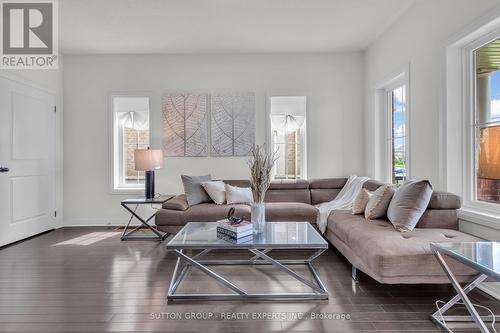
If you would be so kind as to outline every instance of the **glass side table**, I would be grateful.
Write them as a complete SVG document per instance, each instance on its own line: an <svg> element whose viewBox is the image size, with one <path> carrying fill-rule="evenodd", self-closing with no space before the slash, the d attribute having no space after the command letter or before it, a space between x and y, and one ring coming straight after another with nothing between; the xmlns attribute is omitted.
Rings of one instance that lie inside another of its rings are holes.
<svg viewBox="0 0 500 333"><path fill-rule="evenodd" d="M154 218L156 214L156 212L150 216L145 219L138 215L136 211L139 205L148 205L159 204L161 205L175 196L173 195L163 195L151 199L147 199L144 197L139 197L126 199L121 201L121 206L125 208L131 215L129 220L121 236L121 240L154 240L161 241L165 239L168 235L167 233L163 233L151 226L148 222ZM133 235L143 227L147 228L155 235L144 236ZM142 223L140 225L129 231L130 224L134 217ZM134 210L128 206L134 206L135 205Z"/></svg>
<svg viewBox="0 0 500 333"><path fill-rule="evenodd" d="M431 315L431 318L439 327L448 332L453 332L447 327L446 322L475 322L482 333L491 332L484 322L498 321L500 316L480 316L474 306L466 295L488 278L492 279L496 281L500 281L500 242L482 241L478 242L445 243L432 243L431 248L433 252L449 279L457 294L437 311ZM479 275L463 288L460 285L450 268L444 260L443 255L450 257L477 271ZM470 314L470 316L443 315L443 314L459 301L462 301Z"/></svg>

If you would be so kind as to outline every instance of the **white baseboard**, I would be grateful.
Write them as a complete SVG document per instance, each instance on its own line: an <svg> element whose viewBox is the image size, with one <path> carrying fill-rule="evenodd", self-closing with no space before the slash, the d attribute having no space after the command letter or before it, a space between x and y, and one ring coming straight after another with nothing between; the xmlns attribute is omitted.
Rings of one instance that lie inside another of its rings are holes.
<svg viewBox="0 0 500 333"><path fill-rule="evenodd" d="M82 219L65 219L63 223L64 228L65 227L103 227L110 226L108 227L115 226L124 226L128 223L128 219L112 218L86 218ZM137 221L134 221L130 224L134 226L141 224Z"/></svg>

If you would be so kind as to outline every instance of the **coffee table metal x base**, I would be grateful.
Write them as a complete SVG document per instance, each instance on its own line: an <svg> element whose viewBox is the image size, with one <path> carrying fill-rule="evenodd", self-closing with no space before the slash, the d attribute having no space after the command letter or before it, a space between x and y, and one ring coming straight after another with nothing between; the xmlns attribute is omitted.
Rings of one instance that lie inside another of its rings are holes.
<svg viewBox="0 0 500 333"><path fill-rule="evenodd" d="M448 277L457 294L437 311L431 315L431 319L442 329L446 332L454 333L447 325L446 322L475 322L482 333L489 333L490 331L484 322L500 321L500 316L497 315L493 316L480 316L474 306L469 299L467 295L482 282L488 278L487 274L482 274L477 277L471 282L463 288L462 288L444 259L442 254L434 249L433 250L434 254L440 264ZM470 314L471 315L445 315L443 314L460 301L462 301Z"/></svg>
<svg viewBox="0 0 500 333"><path fill-rule="evenodd" d="M322 254L326 249L318 249L313 255L306 259L302 260L293 259L285 260L277 260L270 257L267 253L273 249L247 249L255 255L249 259L199 260L204 256L209 253L212 249L206 249L190 258L183 250L173 250L173 253L178 257L168 292L167 298L169 301L176 300L240 300L244 299L267 300L275 300L279 299L296 300L302 299L307 300L323 300L328 299L328 292L311 262ZM304 293L249 293L226 278L207 267L212 265L271 265L291 276L298 281L311 288L314 292ZM228 288L233 293L176 293L177 289L187 274L191 267L195 267L222 284ZM313 281L299 274L285 265L296 265L302 264L307 266L313 277Z"/></svg>

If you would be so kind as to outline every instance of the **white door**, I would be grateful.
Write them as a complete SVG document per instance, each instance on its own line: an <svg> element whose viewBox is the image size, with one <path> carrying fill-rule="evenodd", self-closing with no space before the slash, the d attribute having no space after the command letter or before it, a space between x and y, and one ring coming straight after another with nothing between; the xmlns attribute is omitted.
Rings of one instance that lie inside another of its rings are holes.
<svg viewBox="0 0 500 333"><path fill-rule="evenodd" d="M53 228L55 227L55 157L54 153L55 149L55 97L47 92L19 82L0 77L0 229L0 246L8 244Z"/></svg>

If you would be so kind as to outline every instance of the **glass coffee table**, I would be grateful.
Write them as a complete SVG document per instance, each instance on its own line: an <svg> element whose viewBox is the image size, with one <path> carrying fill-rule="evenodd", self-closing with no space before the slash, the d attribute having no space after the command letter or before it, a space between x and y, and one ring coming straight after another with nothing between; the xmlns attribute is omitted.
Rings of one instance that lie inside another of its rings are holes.
<svg viewBox="0 0 500 333"><path fill-rule="evenodd" d="M500 281L500 242L480 241L478 242L444 243L432 243L431 248L438 261L447 275L450 281L457 293L449 302L439 308L440 309L431 315L431 319L441 328L448 332L452 332L446 323L449 322L475 322L481 332L485 333L490 331L485 322L499 321L500 316L491 315L487 316L480 316L476 309L467 296L467 295L482 282L488 278L492 279L496 281ZM462 288L450 268L444 260L444 255L456 260L469 267L477 271L480 274L472 280L469 284ZM444 313L460 301L463 302L471 316L446 315Z"/></svg>
<svg viewBox="0 0 500 333"><path fill-rule="evenodd" d="M178 257L168 292L168 300L236 300L247 299L266 300L289 299L297 300L328 299L328 292L313 265L313 261L328 249L328 244L313 226L306 222L266 222L264 233L254 236L252 240L245 243L235 244L216 238L216 222L190 222L166 244L167 249ZM296 292L279 293L265 292L259 293L249 292L230 280L231 276L222 276L209 267L213 265L271 265L280 271L285 273L310 288L311 292ZM228 293L177 293L177 289L191 268L196 268L228 288ZM311 250L311 255L305 259L275 259L271 257L270 250ZM313 279L304 276L291 269L288 265L300 265L307 265ZM250 252L250 257L243 259L235 259L231 255L233 250L246 250ZM221 250L216 259L203 259L212 250Z"/></svg>

